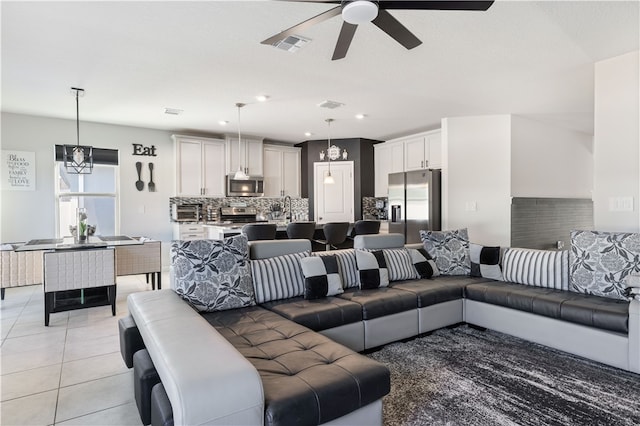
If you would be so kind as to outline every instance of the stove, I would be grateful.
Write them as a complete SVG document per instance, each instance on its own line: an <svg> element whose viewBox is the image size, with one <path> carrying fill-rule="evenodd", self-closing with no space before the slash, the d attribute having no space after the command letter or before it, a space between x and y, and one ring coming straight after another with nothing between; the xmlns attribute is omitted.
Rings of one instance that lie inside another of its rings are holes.
<svg viewBox="0 0 640 426"><path fill-rule="evenodd" d="M233 223L250 223L261 222L256 220L257 210L255 207L221 207L220 212L220 221L229 221Z"/></svg>

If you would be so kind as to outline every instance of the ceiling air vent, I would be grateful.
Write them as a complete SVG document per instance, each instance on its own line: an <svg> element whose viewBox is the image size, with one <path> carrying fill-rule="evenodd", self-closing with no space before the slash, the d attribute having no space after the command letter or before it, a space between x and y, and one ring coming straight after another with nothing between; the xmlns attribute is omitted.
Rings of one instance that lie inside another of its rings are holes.
<svg viewBox="0 0 640 426"><path fill-rule="evenodd" d="M344 104L339 102L328 100L326 100L316 105L318 106L318 107L331 109L335 109L339 107L346 105Z"/></svg>
<svg viewBox="0 0 640 426"><path fill-rule="evenodd" d="M291 35L282 40L277 41L272 45L280 50L284 50L292 53L297 51L311 40L297 35Z"/></svg>
<svg viewBox="0 0 640 426"><path fill-rule="evenodd" d="M183 110L174 108L165 108L164 111L165 114L172 115L178 115L182 114Z"/></svg>

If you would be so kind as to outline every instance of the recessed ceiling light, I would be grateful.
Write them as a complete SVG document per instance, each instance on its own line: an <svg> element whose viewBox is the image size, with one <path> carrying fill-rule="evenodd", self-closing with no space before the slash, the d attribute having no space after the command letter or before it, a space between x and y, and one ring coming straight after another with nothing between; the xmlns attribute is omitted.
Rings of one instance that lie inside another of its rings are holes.
<svg viewBox="0 0 640 426"><path fill-rule="evenodd" d="M307 137L309 137L313 135L313 133L311 132L306 132L303 134Z"/></svg>
<svg viewBox="0 0 640 426"><path fill-rule="evenodd" d="M365 114L359 113L360 114L356 114L355 117L357 119L363 119L367 116Z"/></svg>
<svg viewBox="0 0 640 426"><path fill-rule="evenodd" d="M266 102L269 98L269 96L267 95L258 95L254 98L260 102Z"/></svg>
<svg viewBox="0 0 640 426"><path fill-rule="evenodd" d="M220 125L225 126L230 122L225 120L220 120L219 123Z"/></svg>
<svg viewBox="0 0 640 426"><path fill-rule="evenodd" d="M171 108L165 107L164 112L165 114L172 115L179 115L183 113L183 110L175 108Z"/></svg>

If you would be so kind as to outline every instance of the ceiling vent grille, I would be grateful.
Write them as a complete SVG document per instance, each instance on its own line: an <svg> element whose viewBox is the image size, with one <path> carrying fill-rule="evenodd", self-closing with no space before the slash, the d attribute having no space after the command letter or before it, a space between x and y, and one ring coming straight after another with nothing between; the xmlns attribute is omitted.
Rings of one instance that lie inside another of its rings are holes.
<svg viewBox="0 0 640 426"><path fill-rule="evenodd" d="M164 111L165 114L172 115L178 115L182 114L183 110L174 108L165 108Z"/></svg>
<svg viewBox="0 0 640 426"><path fill-rule="evenodd" d="M345 105L345 104L339 102L328 100L326 100L316 105L318 106L318 107L331 109L335 109Z"/></svg>
<svg viewBox="0 0 640 426"><path fill-rule="evenodd" d="M286 51L293 53L297 51L301 48L311 40L297 35L287 36L284 40L277 41L272 45L278 49Z"/></svg>

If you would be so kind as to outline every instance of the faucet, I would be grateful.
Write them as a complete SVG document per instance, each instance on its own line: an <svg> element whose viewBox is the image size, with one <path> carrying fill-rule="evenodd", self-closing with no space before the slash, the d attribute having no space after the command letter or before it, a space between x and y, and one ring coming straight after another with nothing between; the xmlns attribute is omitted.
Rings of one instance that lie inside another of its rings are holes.
<svg viewBox="0 0 640 426"><path fill-rule="evenodd" d="M285 212L285 220L292 221L292 216L293 218L292 211L292 201L291 197L288 195L284 197L284 203L283 201ZM287 205L288 203L288 207L287 209Z"/></svg>

